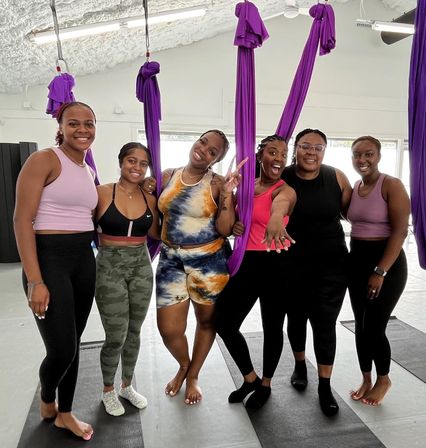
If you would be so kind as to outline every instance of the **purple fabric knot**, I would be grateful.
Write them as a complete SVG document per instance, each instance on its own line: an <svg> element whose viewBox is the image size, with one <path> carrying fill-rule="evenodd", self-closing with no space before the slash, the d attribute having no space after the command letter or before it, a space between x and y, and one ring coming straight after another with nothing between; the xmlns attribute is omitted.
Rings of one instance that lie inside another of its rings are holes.
<svg viewBox="0 0 426 448"><path fill-rule="evenodd" d="M48 102L46 110L46 113L52 115L52 117L56 117L56 114L61 105L65 103L74 102L75 100L72 89L75 85L75 81L72 75L67 73L63 73L56 76L50 83L48 87Z"/></svg>
<svg viewBox="0 0 426 448"><path fill-rule="evenodd" d="M150 62L146 62L141 68L141 72L143 79L147 79L158 74L160 71L160 65L157 61L154 61Z"/></svg>
<svg viewBox="0 0 426 448"><path fill-rule="evenodd" d="M320 48L319 52L320 56L328 54L335 48L336 41L335 30L335 18L333 9L330 5L318 3L310 8L309 13L313 17L315 21L320 21Z"/></svg>
<svg viewBox="0 0 426 448"><path fill-rule="evenodd" d="M140 102L146 102L146 96L149 95L156 97L155 99L156 107L158 106L157 112L161 120L160 103L160 94L156 76L160 71L160 64L154 61L150 62L146 61L141 67L137 76L136 85L136 96Z"/></svg>
<svg viewBox="0 0 426 448"><path fill-rule="evenodd" d="M239 18L234 41L234 45L249 48L256 48L262 45L263 41L267 39L269 35L260 16L258 9L253 3L248 1L241 3L237 3L235 11L235 15Z"/></svg>

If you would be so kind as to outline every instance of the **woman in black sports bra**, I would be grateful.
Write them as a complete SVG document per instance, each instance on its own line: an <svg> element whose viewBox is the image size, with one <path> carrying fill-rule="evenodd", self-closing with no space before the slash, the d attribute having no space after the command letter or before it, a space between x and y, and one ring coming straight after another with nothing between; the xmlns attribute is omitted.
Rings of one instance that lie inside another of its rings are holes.
<svg viewBox="0 0 426 448"><path fill-rule="evenodd" d="M125 411L119 399L118 395L126 399L137 408L142 409L147 405L147 400L133 389L131 383L140 345L140 329L147 312L152 292L153 277L150 257L146 245L146 236L160 239L156 196L144 194L139 185L144 178L150 163L149 150L139 143L128 143L121 148L118 158L121 171L120 180L114 184L105 184L98 187L99 200L96 212L96 225L100 243L97 258L96 301L105 332L105 342L102 348L100 357L104 386L102 399L107 413L113 416L122 415ZM117 395L114 386L114 380L120 358L122 363L121 387Z"/></svg>

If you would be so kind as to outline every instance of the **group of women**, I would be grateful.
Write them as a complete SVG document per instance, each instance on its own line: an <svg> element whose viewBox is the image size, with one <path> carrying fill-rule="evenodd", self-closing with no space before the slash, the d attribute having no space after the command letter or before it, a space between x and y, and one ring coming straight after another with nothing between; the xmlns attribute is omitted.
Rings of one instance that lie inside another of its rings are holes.
<svg viewBox="0 0 426 448"><path fill-rule="evenodd" d="M283 322L288 315L288 335L296 363L290 382L298 391L307 388L308 380L305 358L306 326L310 320L319 375L318 390L321 409L328 416L339 411L330 386L336 346L335 324L348 286L356 323L356 345L363 379L360 387L351 393L352 398L374 406L380 403L389 388L390 346L385 334L388 319L403 290L408 273L402 245L408 226L409 199L399 179L379 173L380 142L372 137L359 137L352 145L354 167L362 177L352 190L344 173L322 163L328 139L320 130L306 129L296 136L291 166L286 167L288 144L276 134L261 140L256 157L260 165L260 175L256 180L251 225L246 229L238 220L233 191L239 185L241 164L224 178L214 173L210 168L225 157L230 144L221 130L208 130L192 145L187 166L163 172L161 196L155 198L155 178L144 178L150 164L149 150L138 142L124 145L119 154L120 178L117 183L95 186L94 174L85 162L85 153L95 139L96 117L89 105L76 102L63 105L58 114L57 146L36 152L26 162L18 178L15 215L15 233L23 268L24 290L47 351L40 368L41 397L40 412L44 419L53 419L56 427L65 428L86 441L93 436L93 428L73 415L72 404L77 379L79 344L95 297L106 335L100 357L103 380L102 400L107 413L116 417L125 413L119 395L141 410L148 401L131 386L140 344L140 329L146 315L153 287L153 274L146 244L147 236L163 241L156 276L157 324L165 345L179 365L178 371L165 388L166 395L175 396L186 382L185 404L198 404L203 395L197 378L218 331L244 378L242 386L229 395L229 403L241 402L249 395L245 406L259 410L271 395L271 382L283 349ZM263 371L260 378L254 369L247 344L239 328L259 297L264 334ZM229 280L225 247L227 235L249 232L247 248L239 272ZM191 355L185 333L190 302L194 309L197 324ZM347 216L352 224L351 251L348 255L340 219ZM121 382L117 395L114 382L120 358L122 363ZM99 243L96 265L91 244L95 228ZM373 385L371 372L373 361L378 375ZM283 293L281 279L284 274L288 279Z"/></svg>

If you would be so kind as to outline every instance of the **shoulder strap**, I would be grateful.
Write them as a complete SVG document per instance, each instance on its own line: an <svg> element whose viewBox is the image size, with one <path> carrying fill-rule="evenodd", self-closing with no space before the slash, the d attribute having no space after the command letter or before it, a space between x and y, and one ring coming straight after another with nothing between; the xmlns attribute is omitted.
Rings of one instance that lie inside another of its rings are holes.
<svg viewBox="0 0 426 448"><path fill-rule="evenodd" d="M113 202L115 201L116 187L116 183L114 183L113 186L112 201Z"/></svg>

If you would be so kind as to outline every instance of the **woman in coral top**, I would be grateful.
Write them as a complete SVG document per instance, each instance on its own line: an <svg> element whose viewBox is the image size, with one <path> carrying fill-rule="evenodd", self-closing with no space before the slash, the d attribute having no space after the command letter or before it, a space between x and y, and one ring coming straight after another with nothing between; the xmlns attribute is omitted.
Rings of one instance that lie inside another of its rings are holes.
<svg viewBox="0 0 426 448"><path fill-rule="evenodd" d="M287 159L288 148L283 138L276 135L272 135L263 139L258 147L257 158L261 168L260 177L256 179L255 185L253 211L247 247L241 266L236 275L232 277L222 293L218 302L216 328L243 376L244 381L241 387L230 394L228 399L230 403L242 402L250 394L245 407L257 409L265 404L271 393L271 381L280 358L283 346L283 325L286 312L286 303L282 295L282 284L280 280L286 271L286 255L281 249L287 249L285 226L296 201L296 193L281 178ZM254 369L246 341L239 329L259 297L264 335L263 356L263 374L261 379ZM237 222L234 228L234 234L240 234L244 229L242 223Z"/></svg>

